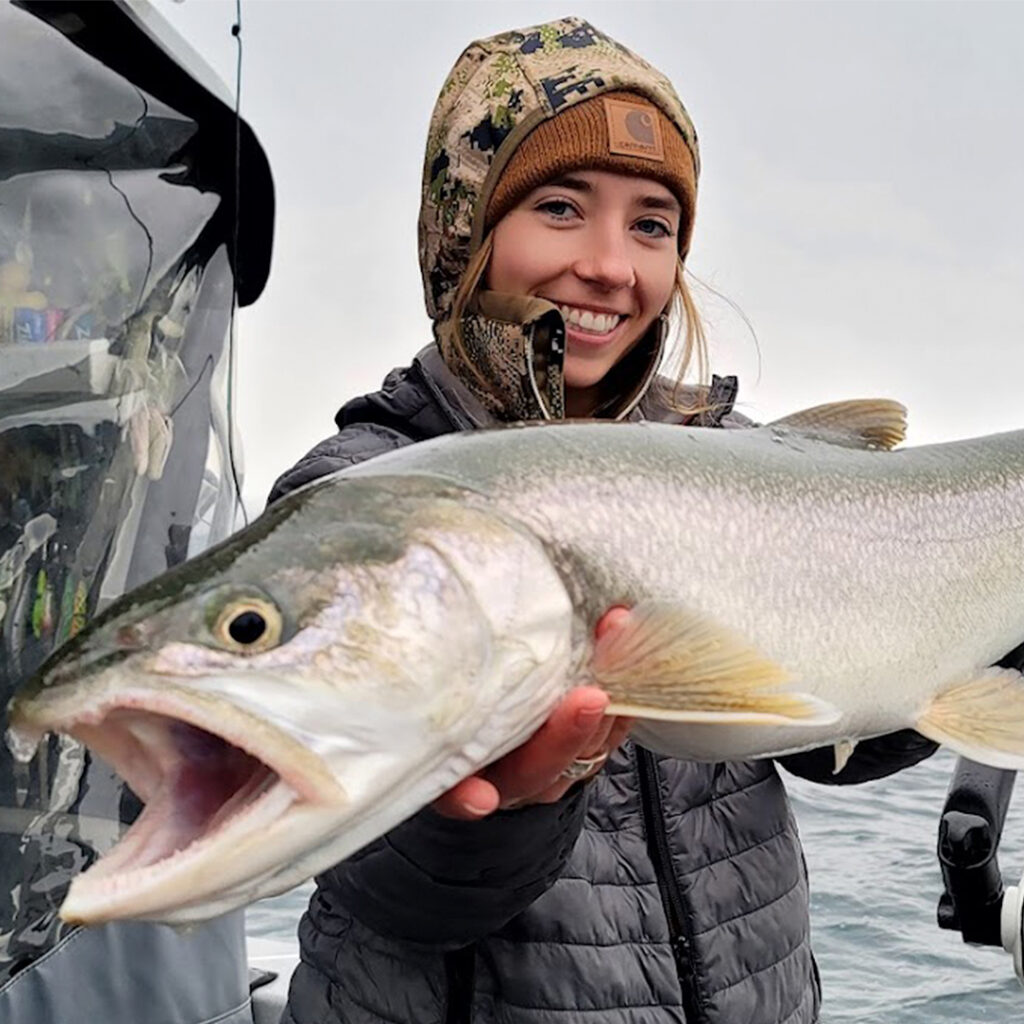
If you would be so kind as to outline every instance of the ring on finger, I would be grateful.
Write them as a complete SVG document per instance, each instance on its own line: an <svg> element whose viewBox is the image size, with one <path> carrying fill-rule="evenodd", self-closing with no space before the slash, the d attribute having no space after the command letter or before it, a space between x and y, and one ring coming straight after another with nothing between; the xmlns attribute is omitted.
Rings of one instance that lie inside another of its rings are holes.
<svg viewBox="0 0 1024 1024"><path fill-rule="evenodd" d="M609 755L606 751L592 757L574 759L560 774L561 778L571 781L577 781L586 777L599 768L607 761Z"/></svg>

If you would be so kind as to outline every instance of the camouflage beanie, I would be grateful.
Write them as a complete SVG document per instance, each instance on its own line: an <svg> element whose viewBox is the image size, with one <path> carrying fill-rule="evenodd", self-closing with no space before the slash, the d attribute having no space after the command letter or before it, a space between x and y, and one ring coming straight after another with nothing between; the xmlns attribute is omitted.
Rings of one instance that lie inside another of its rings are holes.
<svg viewBox="0 0 1024 1024"><path fill-rule="evenodd" d="M564 409L561 374L564 338L558 339L558 309L533 298L520 309L506 301L475 309L461 320L464 346L453 345L450 321L453 303L469 262L483 241L489 205L517 152L544 123L603 94L625 92L650 104L657 113L656 123L673 148L670 188L683 200L692 221L692 202L700 165L694 125L667 78L640 57L579 18L572 17L474 42L462 53L441 89L430 123L423 177L419 223L419 249L426 304L445 362L500 419L559 417ZM631 398L611 409L612 416L624 415L639 398L654 372L662 341L655 339L639 388L630 388ZM688 165L675 143L681 140L689 157ZM530 160L519 161L529 175Z"/></svg>

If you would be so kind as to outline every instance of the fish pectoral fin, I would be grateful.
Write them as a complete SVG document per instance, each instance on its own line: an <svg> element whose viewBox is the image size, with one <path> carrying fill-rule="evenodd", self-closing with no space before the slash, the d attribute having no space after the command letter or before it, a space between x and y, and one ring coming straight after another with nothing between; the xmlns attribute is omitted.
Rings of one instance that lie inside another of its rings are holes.
<svg viewBox="0 0 1024 1024"><path fill-rule="evenodd" d="M905 440L907 428L907 409L899 403L888 399L863 399L829 403L802 410L772 422L767 425L796 431L818 440L848 447L889 450Z"/></svg>
<svg viewBox="0 0 1024 1024"><path fill-rule="evenodd" d="M594 682L608 693L612 702L607 713L671 721L798 725L817 726L835 722L841 716L834 706L812 695L782 689L789 680L788 672L749 645L733 631L682 605L646 603L636 606L621 624L602 632L596 642L590 668Z"/></svg>
<svg viewBox="0 0 1024 1024"><path fill-rule="evenodd" d="M977 678L955 686L936 696L914 727L927 738L949 747L960 755L993 767L1014 770L1024 770L1024 678L1017 670L1001 667L992 667L983 671Z"/></svg>

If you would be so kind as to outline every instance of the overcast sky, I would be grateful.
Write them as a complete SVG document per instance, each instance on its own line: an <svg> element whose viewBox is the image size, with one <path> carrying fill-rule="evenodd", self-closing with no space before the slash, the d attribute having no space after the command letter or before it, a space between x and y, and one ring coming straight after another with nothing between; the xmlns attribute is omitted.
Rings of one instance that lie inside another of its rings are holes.
<svg viewBox="0 0 1024 1024"><path fill-rule="evenodd" d="M712 326L712 368L741 375L741 409L762 420L830 399L886 395L909 405L912 444L1024 427L1024 4L1010 3L545 2L342 2L338 0L243 0L243 112L269 154L278 201L274 267L264 296L240 319L237 416L245 452L247 501L258 507L275 476L333 428L333 414L346 398L375 388L389 368L406 362L429 338L417 262L415 225L426 127L439 86L463 47L473 39L575 12L647 58L671 77L697 125L704 162L690 270L738 306L756 329L757 347L742 319L712 293L697 291ZM155 0L155 6L234 88L233 0Z"/></svg>

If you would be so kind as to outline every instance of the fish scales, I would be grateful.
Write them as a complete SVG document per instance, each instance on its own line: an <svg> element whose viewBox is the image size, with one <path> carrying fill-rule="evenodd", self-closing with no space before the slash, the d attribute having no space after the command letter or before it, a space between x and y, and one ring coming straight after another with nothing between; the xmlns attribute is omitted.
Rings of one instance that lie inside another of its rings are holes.
<svg viewBox="0 0 1024 1024"><path fill-rule="evenodd" d="M439 443L405 449L357 468L353 476L391 475L407 463L478 491L535 530L551 548L576 604L592 622L612 603L631 604L651 596L684 603L734 628L826 698L862 694L865 700L842 721L851 736L889 732L897 707L910 723L937 679L959 680L977 666L977 638L987 636L982 662L992 662L1024 639L1024 468L1024 432L889 452L851 450L769 428L739 432L692 430L680 445L677 427L646 423L623 432L617 424L578 424L545 431L513 428L500 434L460 436L458 446ZM756 756L761 750L742 744L730 749L715 727L698 727L708 738L694 754L707 758ZM781 744L773 753L810 747L836 734L832 725L817 732L775 733Z"/></svg>

